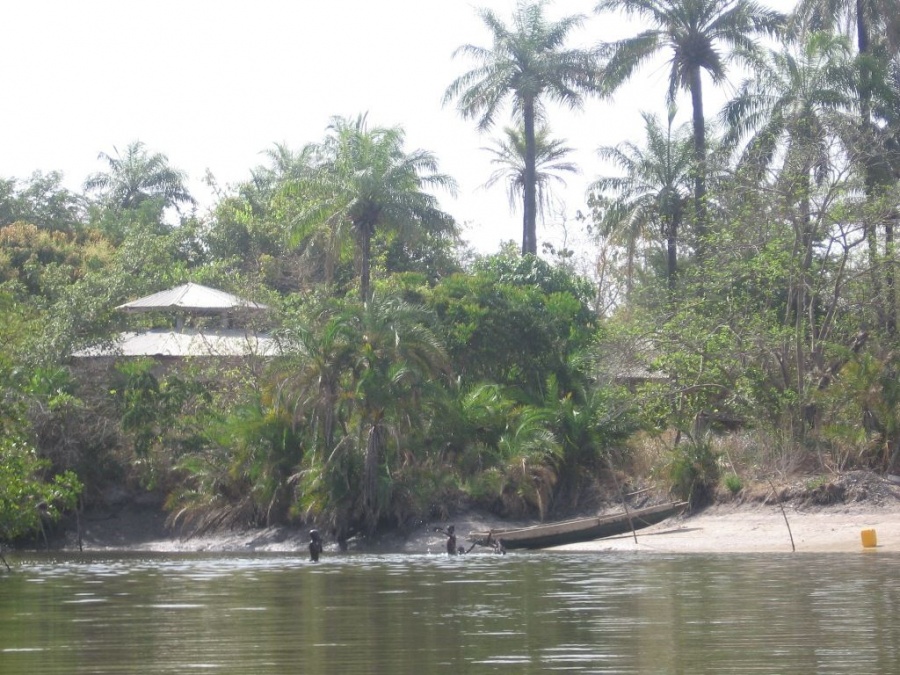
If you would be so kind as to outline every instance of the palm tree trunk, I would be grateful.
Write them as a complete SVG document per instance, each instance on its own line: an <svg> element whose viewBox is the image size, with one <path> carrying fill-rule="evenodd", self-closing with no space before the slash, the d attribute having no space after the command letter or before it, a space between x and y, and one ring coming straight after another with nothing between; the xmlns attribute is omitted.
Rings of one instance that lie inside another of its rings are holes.
<svg viewBox="0 0 900 675"><path fill-rule="evenodd" d="M674 292L677 272L677 234L680 219L677 215L673 215L668 221L666 225L667 255L667 286L670 293Z"/></svg>
<svg viewBox="0 0 900 675"><path fill-rule="evenodd" d="M338 397L333 383L329 381L324 389L323 430L324 451L326 458L333 449L334 439L334 430L335 410Z"/></svg>
<svg viewBox="0 0 900 675"><path fill-rule="evenodd" d="M377 420L369 429L367 437L364 465L363 501L368 529L370 533L374 530L378 517L377 491L378 475L382 443L382 426Z"/></svg>
<svg viewBox="0 0 900 675"><path fill-rule="evenodd" d="M894 273L895 257L894 224L898 213L894 210L885 218L885 256L886 262L885 273L886 328L889 336L895 336L897 329L897 304Z"/></svg>
<svg viewBox="0 0 900 675"><path fill-rule="evenodd" d="M860 120L863 142L868 145L864 149L864 180L866 199L869 209L866 227L873 291L879 323L890 336L896 333L896 303L892 265L894 244L891 214L883 218L875 203L880 195L881 158L877 154L873 139L871 115L872 85L872 71L868 58L871 51L869 29L865 13L865 0L855 0L856 14L857 42L859 58L859 86ZM879 255L878 246L879 223L885 231L885 249L884 256Z"/></svg>
<svg viewBox="0 0 900 675"><path fill-rule="evenodd" d="M691 69L689 87L691 95L693 116L693 131L695 170L694 183L695 214L696 248L698 256L702 257L704 240L707 233L706 186L706 153L705 120L703 107L701 69L697 66Z"/></svg>
<svg viewBox="0 0 900 675"><path fill-rule="evenodd" d="M525 144L524 207L524 225L522 255L537 254L536 233L536 154L534 101L529 99L524 102L523 114L524 120Z"/></svg>
<svg viewBox="0 0 900 675"><path fill-rule="evenodd" d="M812 266L814 237L811 209L812 166L808 165L803 167L799 183L800 200L799 231L801 263L797 278L796 287L793 292L795 301L795 341L798 408L797 418L798 422L799 440L803 440L806 436L808 421L802 411L808 410L806 378L806 365L804 347L807 336L810 340L810 354L815 349L812 325L806 327L805 320L807 315L808 291L811 285L810 270ZM809 331L808 337L806 333L807 327Z"/></svg>
<svg viewBox="0 0 900 675"><path fill-rule="evenodd" d="M369 302L370 297L370 281L371 249L372 229L366 225L359 226L360 250L360 297L363 303Z"/></svg>

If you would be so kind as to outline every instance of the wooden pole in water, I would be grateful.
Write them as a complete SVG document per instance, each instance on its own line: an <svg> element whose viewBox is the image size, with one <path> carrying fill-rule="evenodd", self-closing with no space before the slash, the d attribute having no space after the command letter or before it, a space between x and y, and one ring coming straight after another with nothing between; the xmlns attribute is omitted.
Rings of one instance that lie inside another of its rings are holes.
<svg viewBox="0 0 900 675"><path fill-rule="evenodd" d="M80 494L75 510L76 516L77 538L79 552L83 552L83 540L82 529L81 514L83 510L83 496Z"/></svg>

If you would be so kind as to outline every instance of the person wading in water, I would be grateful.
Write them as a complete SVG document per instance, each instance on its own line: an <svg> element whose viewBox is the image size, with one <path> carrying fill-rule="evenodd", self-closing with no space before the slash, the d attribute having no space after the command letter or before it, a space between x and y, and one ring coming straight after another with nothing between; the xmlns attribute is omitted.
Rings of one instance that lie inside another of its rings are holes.
<svg viewBox="0 0 900 675"><path fill-rule="evenodd" d="M457 547L457 539L455 533L455 525L449 525L446 529L440 528L434 528L434 532L441 532L447 536L446 549L448 555L461 555L469 552L462 546Z"/></svg>
<svg viewBox="0 0 900 675"><path fill-rule="evenodd" d="M318 562L320 554L323 550L323 544L318 530L312 529L309 534L311 539L309 546L310 558L312 562Z"/></svg>

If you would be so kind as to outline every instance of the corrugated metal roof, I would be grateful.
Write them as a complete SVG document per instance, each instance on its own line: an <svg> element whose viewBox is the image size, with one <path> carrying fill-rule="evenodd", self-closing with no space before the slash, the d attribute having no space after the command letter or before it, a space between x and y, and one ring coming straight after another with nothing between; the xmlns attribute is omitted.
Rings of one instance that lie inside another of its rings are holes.
<svg viewBox="0 0 900 675"><path fill-rule="evenodd" d="M176 357L199 356L272 356L278 353L277 345L270 336L258 335L239 330L219 330L215 332L153 330L139 333L131 332L120 334L109 349L91 348L72 354L78 358L85 358L107 356L163 356Z"/></svg>
<svg viewBox="0 0 900 675"><path fill-rule="evenodd" d="M152 311L164 309L178 309L200 311L225 311L235 309L263 310L268 308L264 305L253 302L225 292L194 283L188 283L183 285L120 305L117 309L127 312L135 312Z"/></svg>

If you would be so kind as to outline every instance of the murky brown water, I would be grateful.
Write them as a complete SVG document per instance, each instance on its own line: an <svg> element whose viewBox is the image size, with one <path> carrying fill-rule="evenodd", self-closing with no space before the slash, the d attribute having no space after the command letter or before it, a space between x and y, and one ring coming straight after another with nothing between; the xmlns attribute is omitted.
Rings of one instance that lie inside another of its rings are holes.
<svg viewBox="0 0 900 675"><path fill-rule="evenodd" d="M476 555L455 559L439 556L333 556L313 565L300 556L34 556L16 559L14 574L0 573L0 673L35 675L97 673L385 673L535 673L551 671L607 673L900 673L900 557L871 552L838 555L684 556L532 553L504 556Z"/></svg>

